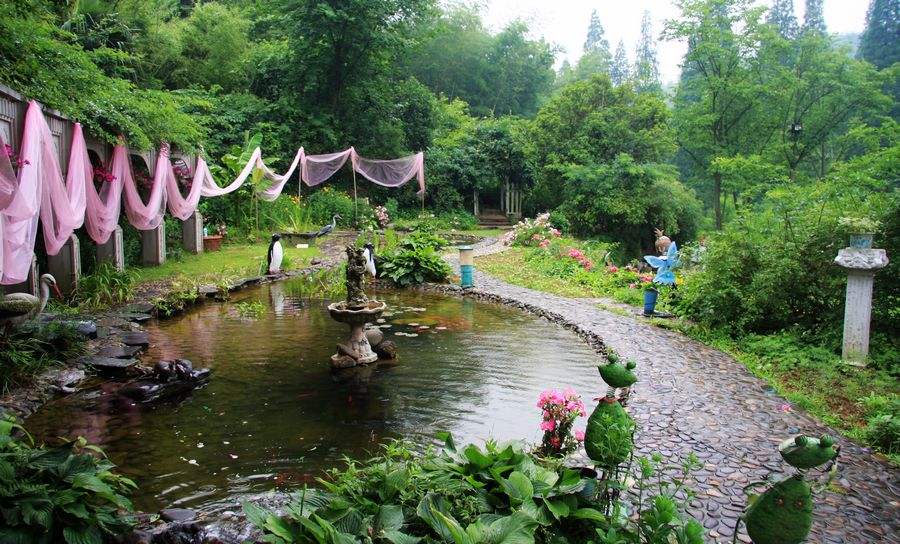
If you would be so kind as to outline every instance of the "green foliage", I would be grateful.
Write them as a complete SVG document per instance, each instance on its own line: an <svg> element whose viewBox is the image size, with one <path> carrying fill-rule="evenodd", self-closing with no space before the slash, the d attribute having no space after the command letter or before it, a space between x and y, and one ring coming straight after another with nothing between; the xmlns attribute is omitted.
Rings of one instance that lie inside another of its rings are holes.
<svg viewBox="0 0 900 544"><path fill-rule="evenodd" d="M12 388L29 384L42 372L50 367L62 364L84 352L84 338L73 326L63 323L50 323L45 325L30 323L19 328L0 334L0 391L5 392Z"/></svg>
<svg viewBox="0 0 900 544"><path fill-rule="evenodd" d="M388 278L401 287L428 282L442 282L448 278L451 272L449 265L444 261L442 257L434 248L425 246L414 249L408 248L402 248L394 252L381 256L379 275Z"/></svg>
<svg viewBox="0 0 900 544"><path fill-rule="evenodd" d="M91 274L83 276L79 280L75 294L76 301L84 308L93 309L101 308L123 303L131 299L133 295L134 279L129 271L119 271L112 265L108 263L100 263Z"/></svg>
<svg viewBox="0 0 900 544"><path fill-rule="evenodd" d="M249 301L245 302L239 302L234 304L234 308L236 309L238 316L244 319L258 319L265 315L267 308L264 304L259 301Z"/></svg>
<svg viewBox="0 0 900 544"><path fill-rule="evenodd" d="M35 445L23 428L10 419L0 419L0 517L3 521L0 531L0 541L26 544L52 542L71 544L101 544L110 536L122 535L129 532L134 522L131 516L132 506L127 496L137 487L132 481L113 472L114 466L96 446L90 445L82 438L53 447ZM24 434L21 439L13 434Z"/></svg>
<svg viewBox="0 0 900 544"><path fill-rule="evenodd" d="M439 453L431 449L418 454L408 444L397 442L386 445L383 455L364 461L347 460L347 468L330 470L328 478L320 480L321 490L304 488L287 508L282 518L249 502L242 505L250 521L265 532L268 541L279 543L351 543L372 540L400 544L416 542L451 542L458 544L590 542L594 535L620 534L623 540L599 540L594 543L623 542L627 544L702 543L703 529L694 521L682 521L676 496L684 495L684 472L677 485L659 478L658 458L646 460L636 478L643 489L655 488L646 506L640 501L635 505L640 513L636 520L623 515L606 515L594 481L581 476L577 471L554 464L548 465L517 442L501 443L487 442L483 448L471 444L458 450L449 434L444 434L445 446ZM695 459L684 467L689 471L697 465ZM619 505L617 512L624 512L626 505Z"/></svg>
<svg viewBox="0 0 900 544"><path fill-rule="evenodd" d="M334 300L344 298L346 294L346 289L344 281L345 270L344 265L320 270L293 279L286 284L290 296L303 300L316 299L323 299Z"/></svg>
<svg viewBox="0 0 900 544"><path fill-rule="evenodd" d="M343 192L332 189L328 186L316 191L305 200L309 220L312 224L322 226L326 224L330 224L334 215L341 215L338 221L340 225L351 225L354 217L354 202L351 196ZM362 204L359 211L364 212Z"/></svg>
<svg viewBox="0 0 900 544"><path fill-rule="evenodd" d="M871 0L866 18L866 28L861 37L858 54L860 58L872 63L879 69L887 68L900 60L900 17L900 9L896 0Z"/></svg>
<svg viewBox="0 0 900 544"><path fill-rule="evenodd" d="M161 317L169 317L182 312L200 299L199 288L200 286L197 279L184 276L179 276L170 283L162 295L152 298L150 302L152 303L157 315Z"/></svg>

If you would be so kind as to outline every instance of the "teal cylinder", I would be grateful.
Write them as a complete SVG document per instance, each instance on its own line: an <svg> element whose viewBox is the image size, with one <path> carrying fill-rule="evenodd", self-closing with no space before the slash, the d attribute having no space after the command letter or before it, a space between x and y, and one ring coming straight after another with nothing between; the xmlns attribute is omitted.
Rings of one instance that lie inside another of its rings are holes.
<svg viewBox="0 0 900 544"><path fill-rule="evenodd" d="M460 265L460 283L461 287L466 288L473 287L474 265Z"/></svg>

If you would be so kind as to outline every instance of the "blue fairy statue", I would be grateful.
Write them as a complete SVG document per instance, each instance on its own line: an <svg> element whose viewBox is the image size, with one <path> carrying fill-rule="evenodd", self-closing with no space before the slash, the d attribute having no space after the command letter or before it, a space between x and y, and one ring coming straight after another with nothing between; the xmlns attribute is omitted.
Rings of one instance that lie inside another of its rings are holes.
<svg viewBox="0 0 900 544"><path fill-rule="evenodd" d="M654 229L657 239L655 245L661 256L648 255L644 257L647 263L658 272L651 282L656 285L675 286L675 280L674 269L679 265L677 247L676 243L669 238L659 229ZM649 317L673 317L669 314L655 311L655 306L660 292L654 287L650 287L644 291L644 306L643 315Z"/></svg>

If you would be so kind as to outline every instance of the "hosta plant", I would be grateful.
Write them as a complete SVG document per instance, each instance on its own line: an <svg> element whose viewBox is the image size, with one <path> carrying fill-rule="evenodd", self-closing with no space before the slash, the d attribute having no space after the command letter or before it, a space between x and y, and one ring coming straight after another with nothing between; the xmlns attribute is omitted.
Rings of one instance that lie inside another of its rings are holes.
<svg viewBox="0 0 900 544"><path fill-rule="evenodd" d="M52 447L35 445L25 430L11 419L0 419L0 542L23 544L102 544L111 536L124 534L130 531L133 523L131 516L132 506L127 497L136 487L132 481L114 472L114 466L97 447L88 444L81 438ZM21 434L22 438L15 437L14 433Z"/></svg>

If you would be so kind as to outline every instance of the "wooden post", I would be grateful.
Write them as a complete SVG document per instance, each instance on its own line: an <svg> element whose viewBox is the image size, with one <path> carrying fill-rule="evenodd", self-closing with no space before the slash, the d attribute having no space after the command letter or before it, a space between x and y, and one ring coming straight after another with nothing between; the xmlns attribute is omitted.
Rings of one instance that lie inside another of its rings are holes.
<svg viewBox="0 0 900 544"><path fill-rule="evenodd" d="M357 184L356 177L355 168L352 168L353 189L354 209L354 226L358 228L358 221L357 200Z"/></svg>
<svg viewBox="0 0 900 544"><path fill-rule="evenodd" d="M124 246L124 237L122 228L117 225L115 229L111 234L106 243L97 245L97 258L98 262L104 262L112 264L119 272L124 271L125 267Z"/></svg>
<svg viewBox="0 0 900 544"><path fill-rule="evenodd" d="M145 266L158 266L165 263L166 257L165 223L161 222L157 228L148 230L141 231L142 249L142 264Z"/></svg>
<svg viewBox="0 0 900 544"><path fill-rule="evenodd" d="M203 252L203 218L199 211L195 210L193 214L186 220L182 221L182 241L184 250L192 254L199 254Z"/></svg>
<svg viewBox="0 0 900 544"><path fill-rule="evenodd" d="M72 234L60 250L58 254L53 256L48 255L48 270L54 277L60 290L63 294L68 295L75 291L81 274L81 260L79 240L75 234Z"/></svg>

